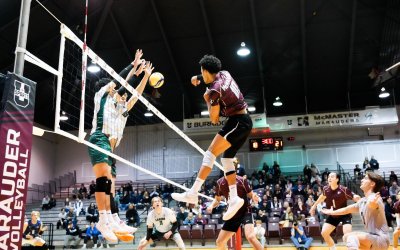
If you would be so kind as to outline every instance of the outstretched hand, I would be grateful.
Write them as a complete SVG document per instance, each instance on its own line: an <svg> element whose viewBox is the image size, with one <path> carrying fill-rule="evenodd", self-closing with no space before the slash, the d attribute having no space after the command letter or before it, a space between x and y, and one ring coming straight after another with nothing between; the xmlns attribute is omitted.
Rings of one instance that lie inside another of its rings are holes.
<svg viewBox="0 0 400 250"><path fill-rule="evenodd" d="M197 76L193 76L191 79L191 82L193 86L197 86L200 85L201 81L197 79Z"/></svg>
<svg viewBox="0 0 400 250"><path fill-rule="evenodd" d="M154 70L154 67L152 67L152 63L149 61L147 62L146 63L146 67L145 65L144 71L146 76L150 76L151 75L153 70Z"/></svg>
<svg viewBox="0 0 400 250"><path fill-rule="evenodd" d="M331 215L333 212L333 207L330 208L332 209L328 209L324 208L320 211L323 213L327 215Z"/></svg>
<svg viewBox="0 0 400 250"><path fill-rule="evenodd" d="M375 195L374 199L371 200L371 203L374 205L378 205L379 199L381 199L381 196L379 192L377 193L375 193Z"/></svg>
<svg viewBox="0 0 400 250"><path fill-rule="evenodd" d="M133 64L134 67L137 67L141 62L142 61L141 58L143 55L143 53L141 49L137 49L135 54L135 58L132 64Z"/></svg>

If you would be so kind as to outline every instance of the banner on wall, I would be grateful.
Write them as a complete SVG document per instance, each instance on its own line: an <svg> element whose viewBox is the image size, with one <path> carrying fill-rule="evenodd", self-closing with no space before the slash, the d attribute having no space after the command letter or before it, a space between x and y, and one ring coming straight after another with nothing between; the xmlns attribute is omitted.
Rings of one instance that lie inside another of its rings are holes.
<svg viewBox="0 0 400 250"><path fill-rule="evenodd" d="M34 113L36 83L25 78L8 72L7 76L2 75L0 82L1 95L0 118L0 213L0 249L8 250L21 248L22 234L24 219L28 180L31 153L32 139L32 132Z"/></svg>
<svg viewBox="0 0 400 250"><path fill-rule="evenodd" d="M253 128L268 128L273 132L278 131L297 130L308 129L325 128L340 127L365 126L391 124L398 124L398 115L395 107L391 108L383 108L385 109L376 108L354 111L333 112L327 113L300 115L292 116L272 117L268 118L268 124L265 114L255 114L251 115L253 122ZM183 129L188 132L206 130L216 130L222 127L226 121L226 117L220 117L220 121L216 124L211 124L209 117L205 118L184 119Z"/></svg>

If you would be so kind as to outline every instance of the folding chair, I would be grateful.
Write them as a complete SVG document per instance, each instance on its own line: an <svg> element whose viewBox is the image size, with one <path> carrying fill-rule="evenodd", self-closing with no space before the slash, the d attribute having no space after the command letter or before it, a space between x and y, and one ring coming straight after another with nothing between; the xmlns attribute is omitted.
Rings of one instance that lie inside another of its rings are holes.
<svg viewBox="0 0 400 250"><path fill-rule="evenodd" d="M268 226L266 232L266 237L268 245L269 243L271 238L277 238L280 242L280 236L279 223L270 223L269 221Z"/></svg>
<svg viewBox="0 0 400 250"><path fill-rule="evenodd" d="M198 240L199 238L201 241L202 246L206 245L205 244L203 236L203 225L193 225L191 231L191 235L192 243L194 239ZM192 244L191 245L192 247Z"/></svg>

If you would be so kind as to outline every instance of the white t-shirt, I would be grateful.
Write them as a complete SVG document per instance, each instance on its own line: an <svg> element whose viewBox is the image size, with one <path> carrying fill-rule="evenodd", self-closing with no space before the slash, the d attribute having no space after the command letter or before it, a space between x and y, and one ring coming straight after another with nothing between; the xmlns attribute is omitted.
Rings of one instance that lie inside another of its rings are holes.
<svg viewBox="0 0 400 250"><path fill-rule="evenodd" d="M162 233L168 232L172 227L172 224L176 222L176 217L175 212L168 208L164 207L162 207L161 213L157 214L155 210L150 211L147 218L147 226L150 228L154 228L158 231Z"/></svg>

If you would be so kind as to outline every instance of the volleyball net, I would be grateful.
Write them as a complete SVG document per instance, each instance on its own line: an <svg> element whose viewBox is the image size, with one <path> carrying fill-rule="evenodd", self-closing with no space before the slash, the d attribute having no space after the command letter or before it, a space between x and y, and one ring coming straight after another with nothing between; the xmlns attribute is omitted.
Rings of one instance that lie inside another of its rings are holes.
<svg viewBox="0 0 400 250"><path fill-rule="evenodd" d="M205 151L183 132L142 95L138 95L137 91L115 70L110 66L73 33L66 25L61 24L60 29L61 38L60 43L58 68L56 69L47 64L27 51L24 51L25 55L25 60L38 66L55 75L57 83L56 94L55 119L54 131L46 131L35 127L33 132L37 135L41 135L45 132L52 132L61 135L77 142L82 143L103 153L110 156L123 163L144 173L188 191L188 188L150 170L150 166L142 167L123 158L115 154L102 149L93 144L88 141L89 135L88 129L92 129L92 124L94 109L95 83L101 79L107 78L118 84L125 87L131 96L136 96L139 100L129 114L135 113L135 109L145 109L151 112L170 129L177 134L196 150L204 155ZM87 62L97 65L101 69L96 73L87 72ZM216 162L215 165L222 170L222 166ZM200 194L202 196L208 199L213 198ZM141 119L136 115L132 115L136 119ZM63 116L68 115L68 120Z"/></svg>

